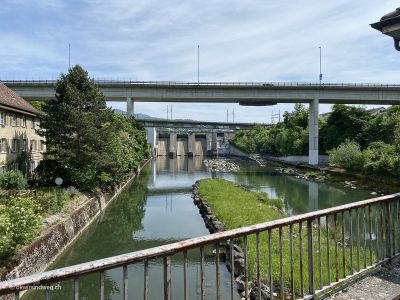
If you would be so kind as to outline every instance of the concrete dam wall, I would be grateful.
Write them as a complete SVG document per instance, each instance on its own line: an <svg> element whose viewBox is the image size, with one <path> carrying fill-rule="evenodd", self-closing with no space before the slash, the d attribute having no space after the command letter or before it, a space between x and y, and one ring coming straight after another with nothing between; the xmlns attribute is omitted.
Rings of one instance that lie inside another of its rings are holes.
<svg viewBox="0 0 400 300"><path fill-rule="evenodd" d="M191 157L196 156L200 156L213 155L217 153L217 142L216 133L196 134L193 133L185 134L170 133L169 136L164 134L162 135L158 135L156 141L156 152L155 150L157 156L167 156L171 157L180 156L187 156Z"/></svg>

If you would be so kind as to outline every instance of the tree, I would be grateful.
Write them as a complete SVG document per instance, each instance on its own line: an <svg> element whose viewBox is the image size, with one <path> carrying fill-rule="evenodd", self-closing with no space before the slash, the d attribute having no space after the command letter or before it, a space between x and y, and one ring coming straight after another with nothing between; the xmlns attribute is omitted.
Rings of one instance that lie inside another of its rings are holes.
<svg viewBox="0 0 400 300"><path fill-rule="evenodd" d="M88 73L81 66L77 65L70 69L68 74L62 74L56 85L56 98L47 102L43 107L44 113L41 118L41 129L38 133L46 138L47 150L48 157L56 161L65 168L70 176L70 180L84 190L92 191L96 188L101 176L101 166L105 164L104 159L108 155L104 152L109 149L108 145L111 141L113 114L111 109L107 108L105 99L93 81L88 77Z"/></svg>
<svg viewBox="0 0 400 300"><path fill-rule="evenodd" d="M332 111L327 120L325 126L321 128L319 136L320 136L321 150L326 151L337 147L348 139L359 143L360 139L360 133L364 127L370 116L367 110L363 108L340 104L336 104L332 106Z"/></svg>

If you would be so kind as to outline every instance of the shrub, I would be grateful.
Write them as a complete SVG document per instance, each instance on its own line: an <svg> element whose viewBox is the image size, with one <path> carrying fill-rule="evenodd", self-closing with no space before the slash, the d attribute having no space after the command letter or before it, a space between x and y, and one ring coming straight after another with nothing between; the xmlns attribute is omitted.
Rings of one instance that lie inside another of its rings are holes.
<svg viewBox="0 0 400 300"><path fill-rule="evenodd" d="M63 188L57 187L48 187L46 188L42 188L37 191L37 195L35 198L36 203L40 206L43 213L49 213L54 214L60 212L64 205L73 197L69 195Z"/></svg>
<svg viewBox="0 0 400 300"><path fill-rule="evenodd" d="M20 246L24 245L31 241L37 234L39 230L41 221L40 218L39 208L32 198L28 197L23 198L21 197L13 197L6 203L8 204L0 207L0 258L4 259L10 256L16 252Z"/></svg>
<svg viewBox="0 0 400 300"><path fill-rule="evenodd" d="M25 188L26 186L26 181L23 174L19 171L9 171L0 175L0 187L1 189L12 190L20 190Z"/></svg>
<svg viewBox="0 0 400 300"><path fill-rule="evenodd" d="M7 214L6 208L4 205L0 205L0 258L3 258L9 256L13 251L11 246L12 244L12 239L11 224L8 213Z"/></svg>
<svg viewBox="0 0 400 300"><path fill-rule="evenodd" d="M44 185L54 185L54 182L55 178L60 177L64 179L66 182L65 178L69 178L69 173L67 169L64 167L58 162L52 159L48 159L41 160L38 166L35 170L36 176L37 174L39 184Z"/></svg>
<svg viewBox="0 0 400 300"><path fill-rule="evenodd" d="M390 176L391 175L398 177L400 176L400 154L394 145L387 144L383 142L372 142L369 146L363 153L365 162L363 172L368 175Z"/></svg>
<svg viewBox="0 0 400 300"><path fill-rule="evenodd" d="M330 163L350 171L357 171L362 169L364 161L363 154L360 148L359 144L353 141L346 140L345 142L341 144L336 148L329 151L328 152Z"/></svg>

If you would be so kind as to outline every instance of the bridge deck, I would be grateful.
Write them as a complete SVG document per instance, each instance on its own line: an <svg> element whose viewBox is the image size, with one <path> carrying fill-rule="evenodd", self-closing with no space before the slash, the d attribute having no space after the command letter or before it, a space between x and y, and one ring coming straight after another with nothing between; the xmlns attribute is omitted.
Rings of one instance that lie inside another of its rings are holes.
<svg viewBox="0 0 400 300"><path fill-rule="evenodd" d="M152 81L143 82L95 80L95 81L108 101L127 101L127 98L142 102L222 103L239 103L243 105L272 105L278 103L308 103L315 99L319 99L320 103L376 104L385 105L400 104L400 85L392 84L375 84L329 83L324 84L312 83L284 82L206 82L199 83L189 82ZM9 87L26 99L48 99L54 97L56 80L41 81L2 81Z"/></svg>

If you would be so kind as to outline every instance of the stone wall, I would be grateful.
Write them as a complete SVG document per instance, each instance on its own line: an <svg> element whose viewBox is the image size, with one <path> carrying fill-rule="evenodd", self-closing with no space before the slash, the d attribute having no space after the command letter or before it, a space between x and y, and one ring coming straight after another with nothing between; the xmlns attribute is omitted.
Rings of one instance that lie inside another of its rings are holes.
<svg viewBox="0 0 400 300"><path fill-rule="evenodd" d="M192 188L192 196L194 204L198 207L206 226L210 233L217 233L225 230L225 226L213 213L206 200L202 199L198 193L200 181L196 181ZM242 298L245 296L245 275L244 252L238 244L234 244L233 254L234 258L234 276L237 289ZM258 299L258 287L255 281L248 281L248 294L251 300ZM228 241L225 243L220 245L226 249L222 251L227 268L231 273L231 266L230 249ZM263 283L261 283L261 299L265 300L269 299L269 287Z"/></svg>
<svg viewBox="0 0 400 300"><path fill-rule="evenodd" d="M141 170L150 160L150 159L143 162L136 172L125 182L115 188L114 192L103 194L90 198L69 214L59 222L51 227L29 245L24 247L12 261L4 267L0 269L0 279L1 281L29 275L44 271L65 249L93 221L109 203L119 195L131 182ZM0 299L9 299L5 297L0 297Z"/></svg>

